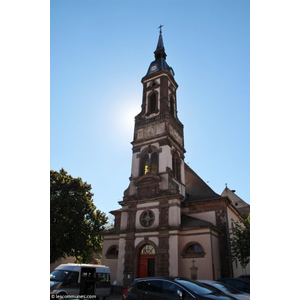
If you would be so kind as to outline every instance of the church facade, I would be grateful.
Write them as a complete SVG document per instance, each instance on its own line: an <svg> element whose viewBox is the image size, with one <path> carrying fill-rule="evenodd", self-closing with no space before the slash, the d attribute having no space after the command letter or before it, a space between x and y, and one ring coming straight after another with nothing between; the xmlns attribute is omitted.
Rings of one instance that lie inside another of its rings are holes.
<svg viewBox="0 0 300 300"><path fill-rule="evenodd" d="M123 200L119 202L121 208L111 212L115 217L114 228L103 232L104 238L102 257L102 264L110 266L112 281L116 281L118 286L128 286L135 277L156 276L182 276L190 278L207 279L217 279L223 277L230 277L242 274L242 268L237 264L233 263L230 257L229 236L231 220L238 220L241 216L239 210L227 196L217 195L184 161L185 154L183 125L180 121L177 114L177 98L176 93L178 86L174 77L175 73L166 61L166 56L161 29L155 53L155 60L151 62L146 75L142 78L143 90L141 112L135 117L134 138L132 142L132 166L129 186L124 192Z"/></svg>

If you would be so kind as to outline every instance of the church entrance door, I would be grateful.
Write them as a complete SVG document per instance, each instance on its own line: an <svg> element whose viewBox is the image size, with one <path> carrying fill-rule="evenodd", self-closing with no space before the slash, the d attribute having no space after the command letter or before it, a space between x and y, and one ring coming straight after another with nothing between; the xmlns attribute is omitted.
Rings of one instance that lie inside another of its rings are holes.
<svg viewBox="0 0 300 300"><path fill-rule="evenodd" d="M138 277L154 277L155 275L155 250L153 246L149 245L145 245L142 249L140 253L139 259L138 270Z"/></svg>

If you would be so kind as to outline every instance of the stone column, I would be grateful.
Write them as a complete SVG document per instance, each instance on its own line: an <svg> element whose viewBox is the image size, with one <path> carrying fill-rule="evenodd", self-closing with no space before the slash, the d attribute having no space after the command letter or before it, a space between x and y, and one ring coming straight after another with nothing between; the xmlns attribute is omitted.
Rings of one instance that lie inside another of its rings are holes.
<svg viewBox="0 0 300 300"><path fill-rule="evenodd" d="M159 236L158 237L159 239L158 252L156 256L157 259L156 266L157 273L156 271L156 276L169 276L169 235L168 230L164 229L159 232Z"/></svg>
<svg viewBox="0 0 300 300"><path fill-rule="evenodd" d="M123 286L126 287L131 284L134 278L133 279L134 269L134 242L135 236L134 238L134 233L128 233L126 237L125 238L125 245L124 264L124 268L123 275L124 273L123 282Z"/></svg>

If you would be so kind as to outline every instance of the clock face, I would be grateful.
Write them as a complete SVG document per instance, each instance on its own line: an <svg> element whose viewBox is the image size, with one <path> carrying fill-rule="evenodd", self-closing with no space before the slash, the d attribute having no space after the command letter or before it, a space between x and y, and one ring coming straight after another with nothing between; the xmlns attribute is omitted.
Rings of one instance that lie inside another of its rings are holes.
<svg viewBox="0 0 300 300"><path fill-rule="evenodd" d="M151 67L150 70L153 71L157 70L159 68L155 65Z"/></svg>

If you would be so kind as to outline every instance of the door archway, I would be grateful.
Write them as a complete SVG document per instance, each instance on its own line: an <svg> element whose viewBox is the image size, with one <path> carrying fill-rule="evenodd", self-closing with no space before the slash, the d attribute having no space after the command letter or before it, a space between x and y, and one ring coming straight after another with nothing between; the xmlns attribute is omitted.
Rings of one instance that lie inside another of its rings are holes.
<svg viewBox="0 0 300 300"><path fill-rule="evenodd" d="M148 244L147 244L142 247L142 248L139 254L138 273L138 277L154 277L155 275L155 249L152 245Z"/></svg>

